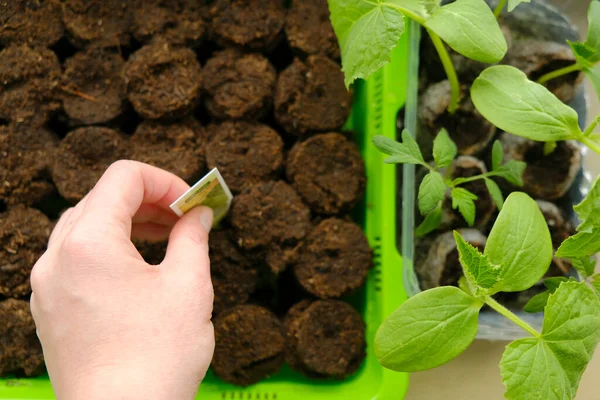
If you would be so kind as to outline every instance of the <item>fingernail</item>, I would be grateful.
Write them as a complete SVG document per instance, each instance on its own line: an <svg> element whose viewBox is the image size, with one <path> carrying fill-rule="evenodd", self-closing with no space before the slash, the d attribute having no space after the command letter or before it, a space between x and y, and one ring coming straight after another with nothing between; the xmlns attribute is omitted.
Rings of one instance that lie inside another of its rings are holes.
<svg viewBox="0 0 600 400"><path fill-rule="evenodd" d="M212 209L208 207L200 206L199 209L198 216L200 220L200 223L207 232L209 233L211 230L213 222L213 211Z"/></svg>

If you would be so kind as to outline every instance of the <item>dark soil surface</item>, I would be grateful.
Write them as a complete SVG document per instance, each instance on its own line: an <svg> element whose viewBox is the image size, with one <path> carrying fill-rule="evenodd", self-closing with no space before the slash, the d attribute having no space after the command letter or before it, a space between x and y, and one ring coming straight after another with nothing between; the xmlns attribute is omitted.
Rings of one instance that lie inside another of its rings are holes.
<svg viewBox="0 0 600 400"><path fill-rule="evenodd" d="M244 187L277 179L283 164L283 142L277 132L268 126L259 123L226 121L220 124L214 124L207 127L208 144L206 148L207 161L209 169L217 167L223 176L229 187L234 193L241 192Z"/></svg>
<svg viewBox="0 0 600 400"><path fill-rule="evenodd" d="M207 14L211 22L211 34L214 40L222 46L246 47L255 50L271 50L283 36L282 34L286 12L283 0L216 0L208 6Z"/></svg>
<svg viewBox="0 0 600 400"><path fill-rule="evenodd" d="M60 156L56 158L53 167L53 179L61 195L69 201L74 203L79 201L91 190L110 164L118 160L127 158L129 150L127 143L121 135L109 128L97 127L83 127L70 132L61 142L59 148Z"/></svg>
<svg viewBox="0 0 600 400"><path fill-rule="evenodd" d="M45 371L43 355L41 345L37 337L35 324L30 313L29 303L23 300L9 299L0 302L0 342L0 377L10 373L23 374L28 376L39 375Z"/></svg>
<svg viewBox="0 0 600 400"><path fill-rule="evenodd" d="M312 210L318 213L329 215L350 211L363 197L366 181L364 162L356 144L337 133L328 133L314 136L305 141L297 143L289 153L286 170L288 179L293 187L302 197Z"/></svg>
<svg viewBox="0 0 600 400"><path fill-rule="evenodd" d="M299 250L298 259L294 267L295 274L302 287L314 296L321 298L338 298L353 292L364 284L372 264L372 251L365 235L359 226L352 222L335 218L331 218L322 221L307 237Z"/></svg>
<svg viewBox="0 0 600 400"><path fill-rule="evenodd" d="M133 13L133 37L144 44L154 40L164 40L174 45L197 46L201 44L207 31L207 25L203 18L203 2L196 0L152 0L138 3Z"/></svg>
<svg viewBox="0 0 600 400"><path fill-rule="evenodd" d="M213 315L216 315L237 305L245 304L256 288L258 281L258 273L251 260L244 255L231 239L229 232L225 231L211 231L209 241L209 251L212 283L214 291L214 296Z"/></svg>
<svg viewBox="0 0 600 400"><path fill-rule="evenodd" d="M133 242L136 248L140 254L143 258L145 262L151 265L157 265L161 264L165 257L168 241L154 242L135 240Z"/></svg>
<svg viewBox="0 0 600 400"><path fill-rule="evenodd" d="M319 300L314 302L304 301L299 303L290 310L284 321L284 326L286 337L286 360L292 368L299 371L309 377L343 379L356 372L364 359L366 346L365 337L365 326L360 315L348 304L340 301L330 300Z"/></svg>
<svg viewBox="0 0 600 400"><path fill-rule="evenodd" d="M276 71L267 58L259 54L244 54L234 49L228 49L216 53L206 64L204 68L205 75L211 78L204 81L204 88L207 93L205 105L210 115L217 119L254 119L263 117L272 108L276 77Z"/></svg>
<svg viewBox="0 0 600 400"><path fill-rule="evenodd" d="M352 95L345 87L343 74L338 63L322 56L309 56L305 62L295 58L293 64L279 74L275 95L275 115L279 123L288 133L296 135L305 135L310 132L322 132L339 130L347 120L352 106Z"/></svg>
<svg viewBox="0 0 600 400"><path fill-rule="evenodd" d="M25 45L4 48L0 53L0 80L2 87L0 94L0 119L21 123L26 122L38 126L46 122L50 113L60 108L57 92L61 71L59 60L53 52L44 48L33 49Z"/></svg>
<svg viewBox="0 0 600 400"><path fill-rule="evenodd" d="M255 383L278 371L283 362L284 340L281 323L274 314L262 307L251 305L243 305L234 308L218 316L214 322L215 337L216 345L212 363L213 372L224 381L238 385L245 386Z"/></svg>
<svg viewBox="0 0 600 400"><path fill-rule="evenodd" d="M203 129L195 119L189 117L179 122L171 124L165 124L155 121L145 121L140 124L131 138L132 150L132 158L171 172L191 184L197 181L205 170L204 145L205 139Z"/></svg>
<svg viewBox="0 0 600 400"><path fill-rule="evenodd" d="M270 182L249 187L241 194L234 198L230 214L230 219L238 245L247 250L256 250L264 252L264 259L273 272L278 273L284 270L295 258L297 245L304 239L311 229L311 216L309 208L303 203L299 195L288 185L281 181L276 182Z"/></svg>
<svg viewBox="0 0 600 400"><path fill-rule="evenodd" d="M135 109L143 118L152 119L169 119L183 116L189 112L197 105L203 80L202 70L194 52L190 49L184 48L176 48L163 41L159 41L143 47L132 55L127 62L124 69L124 75L128 97Z"/></svg>
<svg viewBox="0 0 600 400"><path fill-rule="evenodd" d="M97 45L118 47L130 45L131 37L131 30L133 23L133 12L135 1L111 0L63 0L62 4L63 16L63 21L68 32L70 41L77 47L82 47L92 42Z"/></svg>
<svg viewBox="0 0 600 400"><path fill-rule="evenodd" d="M121 75L121 70L124 64L123 58L116 51L105 48L90 47L67 60L64 65L63 83L65 90L63 101L63 107L70 120L71 124L82 125L87 125L105 123L119 116L123 110L123 102L125 98L124 84Z"/></svg>
<svg viewBox="0 0 600 400"><path fill-rule="evenodd" d="M20 204L33 205L44 199L55 190L51 177L51 172L50 168L54 159L59 140L57 136L43 128L30 127L25 124L17 124L13 123L5 126L0 126L0 198L9 205Z"/></svg>
<svg viewBox="0 0 600 400"><path fill-rule="evenodd" d="M8 46L16 44L25 44L42 47L46 46L50 46L58 41L63 36L64 28L61 17L61 6L59 0L8 0L0 3L0 45L4 46Z"/></svg>
<svg viewBox="0 0 600 400"><path fill-rule="evenodd" d="M31 293L29 278L33 266L44 252L53 226L49 219L39 211L20 205L0 214L0 296L20 298L27 296Z"/></svg>
<svg viewBox="0 0 600 400"><path fill-rule="evenodd" d="M301 56L320 54L336 60L340 58L340 52L339 45L329 18L330 15L327 1L323 0L293 0L286 18L285 32L291 47Z"/></svg>

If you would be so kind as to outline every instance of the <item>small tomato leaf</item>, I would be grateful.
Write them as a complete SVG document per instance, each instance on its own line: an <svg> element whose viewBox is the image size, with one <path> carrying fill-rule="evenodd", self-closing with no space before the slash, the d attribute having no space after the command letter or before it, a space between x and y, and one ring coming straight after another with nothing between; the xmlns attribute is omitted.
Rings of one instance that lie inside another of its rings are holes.
<svg viewBox="0 0 600 400"><path fill-rule="evenodd" d="M419 209L422 215L425 215L433 211L444 198L446 190L446 185L442 176L438 171L430 171L424 178L420 185L418 195L418 203Z"/></svg>
<svg viewBox="0 0 600 400"><path fill-rule="evenodd" d="M497 184L492 180L488 178L484 178L484 181L489 192L492 198L498 209L498 210L502 210L504 199L503 201L503 196L501 191Z"/></svg>
<svg viewBox="0 0 600 400"><path fill-rule="evenodd" d="M443 168L448 166L453 161L456 156L457 152L457 147L456 145L449 136L447 130L443 128L439 132L434 140L433 145L433 156L435 161L438 168Z"/></svg>
<svg viewBox="0 0 600 400"><path fill-rule="evenodd" d="M598 297L600 297L600 274L597 274L592 277L591 283L595 290Z"/></svg>
<svg viewBox="0 0 600 400"><path fill-rule="evenodd" d="M507 42L492 11L484 0L458 0L438 8L425 22L425 27L439 35L452 49L468 58L485 63L496 63L503 59L507 51Z"/></svg>
<svg viewBox="0 0 600 400"><path fill-rule="evenodd" d="M595 49L591 47L584 43L578 42L567 41L576 59L577 64L580 66L582 70L586 70L592 67L598 60L599 55Z"/></svg>
<svg viewBox="0 0 600 400"><path fill-rule="evenodd" d="M594 182L591 189L586 197L578 204L574 207L574 211L578 214L578 218L581 222L577 229L580 232L591 232L596 227L600 227L600 178L597 178Z"/></svg>
<svg viewBox="0 0 600 400"><path fill-rule="evenodd" d="M600 251L600 227L596 227L590 232L580 232L575 235L568 238L562 243L556 253L556 257L565 258L576 258L590 256L594 255Z"/></svg>
<svg viewBox="0 0 600 400"><path fill-rule="evenodd" d="M536 202L524 193L514 192L508 196L488 237L484 253L493 265L501 265L503 272L499 290L510 292L528 289L541 279L547 270L552 260L553 250L550 234L546 221Z"/></svg>
<svg viewBox="0 0 600 400"><path fill-rule="evenodd" d="M459 188L453 188L451 192L452 202L452 206L454 209L458 209L461 214L470 227L474 224L476 209L474 201L478 198L475 194L463 188L457 187Z"/></svg>
<svg viewBox="0 0 600 400"><path fill-rule="evenodd" d="M439 202L437 207L432 211L428 214L426 216L423 222L416 228L415 233L416 236L421 237L426 235L431 232L435 230L440 226L442 219L442 202Z"/></svg>
<svg viewBox="0 0 600 400"><path fill-rule="evenodd" d="M588 10L588 31L585 44L591 48L595 49L598 54L600 54L600 2L594 0L590 2L590 6Z"/></svg>
<svg viewBox="0 0 600 400"><path fill-rule="evenodd" d="M600 66L596 65L584 71L586 76L590 81L591 82L598 97L600 98Z"/></svg>
<svg viewBox="0 0 600 400"><path fill-rule="evenodd" d="M561 283L569 281L569 279L565 277L552 277L544 280L544 286L551 292L549 293L553 293L557 290Z"/></svg>
<svg viewBox="0 0 600 400"><path fill-rule="evenodd" d="M471 90L471 98L478 111L494 125L507 132L536 141L556 141L570 139L575 134L581 133L578 123L578 115L573 109L565 105L545 87L529 80L525 74L515 67L502 65L490 67L483 71L473 84Z"/></svg>
<svg viewBox="0 0 600 400"><path fill-rule="evenodd" d="M473 296L473 294L470 287L466 277L464 275L460 277L458 281L458 287L468 295L471 296Z"/></svg>
<svg viewBox="0 0 600 400"><path fill-rule="evenodd" d="M533 296L523 307L523 311L530 313L536 313L543 312L547 304L550 294L551 293L547 290Z"/></svg>
<svg viewBox="0 0 600 400"><path fill-rule="evenodd" d="M509 0L508 5L508 11L511 12L520 4L523 3L528 3L531 1L529 0Z"/></svg>
<svg viewBox="0 0 600 400"><path fill-rule="evenodd" d="M595 256L591 257L587 256L587 257L572 258L571 260L573 266L576 270L583 278L587 278L593 275L595 270L596 264L596 260Z"/></svg>
<svg viewBox="0 0 600 400"><path fill-rule="evenodd" d="M484 303L456 287L444 286L422 292L410 298L394 311L383 323L377 331L374 349L376 357L383 366L394 371L412 372L430 369L448 362L463 352L475 338L478 328L478 313Z"/></svg>
<svg viewBox="0 0 600 400"><path fill-rule="evenodd" d="M491 295L497 292L495 288L500 280L501 272L501 267L490 263L488 257L482 254L474 247L463 239L461 235L456 231L454 231L454 237L456 242L459 255L459 259L466 277L471 282L477 296Z"/></svg>
<svg viewBox="0 0 600 400"><path fill-rule="evenodd" d="M503 178L513 185L521 187L523 186L522 176L527 166L526 162L514 160L510 160L505 164L500 166L497 170L493 171L493 175L495 175Z"/></svg>
<svg viewBox="0 0 600 400"><path fill-rule="evenodd" d="M391 155L383 162L390 163L413 164L425 164L422 154L417 143L407 130L402 131L402 143L387 137L379 135L373 136L373 143L375 147L385 154Z"/></svg>
<svg viewBox="0 0 600 400"><path fill-rule="evenodd" d="M492 171L494 171L498 169L502 164L502 163L504 156L503 147L502 143L498 140L495 140L492 149Z"/></svg>

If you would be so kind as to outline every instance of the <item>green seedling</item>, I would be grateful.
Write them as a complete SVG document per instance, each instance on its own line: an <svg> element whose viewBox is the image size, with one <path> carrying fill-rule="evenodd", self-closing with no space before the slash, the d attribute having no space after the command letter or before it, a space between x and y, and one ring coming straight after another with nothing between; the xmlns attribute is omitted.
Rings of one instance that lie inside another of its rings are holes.
<svg viewBox="0 0 600 400"><path fill-rule="evenodd" d="M496 18L499 18L502 12L508 3L508 11L511 12L520 4L525 2L529 3L531 1L529 0L500 0L494 10L494 14Z"/></svg>
<svg viewBox="0 0 600 400"><path fill-rule="evenodd" d="M507 52L507 43L493 13L484 0L458 0L450 4L439 6L440 0L328 0L332 23L340 45L345 82L348 87L358 78L365 78L378 70L391 60L391 54L405 31L405 16L425 27L438 53L451 85L452 98L449 107L449 112L453 113L456 109L460 98L460 87L457 75L444 42L457 52L471 59L490 64L499 62Z"/></svg>
<svg viewBox="0 0 600 400"><path fill-rule="evenodd" d="M418 203L419 211L425 218L421 225L416 229L416 235L422 236L438 228L442 220L442 204L448 190L452 200L452 207L458 210L470 227L474 225L476 210L474 201L478 198L475 194L460 186L468 182L483 180L494 202L501 211L503 204L503 196L499 187L491 178L500 177L517 186L523 186L522 175L526 166L525 162L512 160L502 165L503 155L502 145L498 140L494 143L492 153L492 170L486 173L467 178L450 179L449 174L449 166L457 156L457 147L443 128L434 139L433 148L434 165L425 162L418 145L415 140L407 130L403 131L401 143L383 136L374 136L373 141L374 145L382 152L389 155L383 162L397 164L412 164L424 166L428 171L420 185L418 193ZM445 168L447 173L443 176L439 171Z"/></svg>

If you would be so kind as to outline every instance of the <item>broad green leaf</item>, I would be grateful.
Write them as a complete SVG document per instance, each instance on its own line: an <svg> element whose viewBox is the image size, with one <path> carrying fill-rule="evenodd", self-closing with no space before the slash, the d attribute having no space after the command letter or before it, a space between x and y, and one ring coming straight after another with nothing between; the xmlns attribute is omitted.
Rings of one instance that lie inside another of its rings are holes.
<svg viewBox="0 0 600 400"><path fill-rule="evenodd" d="M449 136L446 129L441 129L434 140L433 145L433 156L437 167L442 168L447 167L453 161L456 156L457 152L457 147L456 145Z"/></svg>
<svg viewBox="0 0 600 400"><path fill-rule="evenodd" d="M467 190L463 188L457 187L459 188L453 188L451 192L452 203L452 207L459 210L459 211L470 227L474 224L476 209L474 201L479 197Z"/></svg>
<svg viewBox="0 0 600 400"><path fill-rule="evenodd" d="M490 67L483 71L473 84L471 90L471 98L478 111L494 125L507 132L537 141L558 141L572 138L574 134L581 134L578 124L578 115L574 110L563 103L545 87L529 80L525 74L515 67L502 65Z"/></svg>
<svg viewBox="0 0 600 400"><path fill-rule="evenodd" d="M492 149L492 170L494 171L498 169L502 164L502 163L504 156L503 147L502 143L498 140L495 140Z"/></svg>
<svg viewBox="0 0 600 400"><path fill-rule="evenodd" d="M410 298L394 311L383 323L377 331L374 348L376 357L383 366L394 371L412 372L430 369L448 362L463 352L475 338L478 328L478 314L483 302L467 294L456 287L444 286L422 292Z"/></svg>
<svg viewBox="0 0 600 400"><path fill-rule="evenodd" d="M551 293L547 290L533 296L523 307L523 311L530 313L536 313L543 312L547 304L550 294Z"/></svg>
<svg viewBox="0 0 600 400"><path fill-rule="evenodd" d="M488 237L484 254L486 254L492 264L502 266L503 272L499 290L510 292L526 290L532 286L541 279L547 270L552 260L553 250L550 234L546 221L536 202L527 195L520 192L514 192L508 196Z"/></svg>
<svg viewBox="0 0 600 400"><path fill-rule="evenodd" d="M425 164L422 154L417 143L407 130L402 131L402 143L384 136L378 135L373 138L373 145L385 154L390 155L384 162L389 163L414 164Z"/></svg>
<svg viewBox="0 0 600 400"><path fill-rule="evenodd" d="M587 195L580 203L574 206L574 210L578 215L578 217L581 222L577 229L580 232L592 232L593 228L600 227L600 178L596 178L589 193Z"/></svg>
<svg viewBox="0 0 600 400"><path fill-rule="evenodd" d="M583 257L575 258L571 259L573 266L582 277L586 278L591 276L594 274L596 265L596 258L587 256L588 257Z"/></svg>
<svg viewBox="0 0 600 400"><path fill-rule="evenodd" d="M591 68L595 63L599 61L600 54L595 49L584 43L578 42L567 41L576 59L577 64L584 70Z"/></svg>
<svg viewBox="0 0 600 400"><path fill-rule="evenodd" d="M418 203L419 209L422 215L425 215L433 211L444 198L446 189L446 185L442 176L438 171L430 171L424 178L420 185L418 195Z"/></svg>
<svg viewBox="0 0 600 400"><path fill-rule="evenodd" d="M544 151L543 149L544 156L547 156L553 153L557 146L557 142L553 141L549 141L544 143Z"/></svg>
<svg viewBox="0 0 600 400"><path fill-rule="evenodd" d="M593 276L591 281L592 285L594 288L598 297L600 297L600 274L597 274Z"/></svg>
<svg viewBox="0 0 600 400"><path fill-rule="evenodd" d="M464 240L458 232L454 230L454 237L456 242L459 255L459 260L462 266L464 274L470 281L475 289L475 294L479 296L484 295L491 295L497 292L495 288L500 280L501 272L501 267L490 263L488 257L480 253L479 250Z"/></svg>
<svg viewBox="0 0 600 400"><path fill-rule="evenodd" d="M530 0L509 0L508 5L508 11L511 12L520 4L525 2L529 4Z"/></svg>
<svg viewBox="0 0 600 400"><path fill-rule="evenodd" d="M560 286L561 283L569 281L569 278L563 277L552 277L544 280L544 286L551 292L549 293L554 293Z"/></svg>
<svg viewBox="0 0 600 400"><path fill-rule="evenodd" d="M549 297L545 312L543 329L540 337L517 340L508 345L500 365L504 384L507 389L505 397L510 400L532 399L555 400L574 399L580 379L591 358L600 337L600 301L584 283L568 282L563 284Z"/></svg>
<svg viewBox="0 0 600 400"><path fill-rule="evenodd" d="M452 49L468 58L485 63L496 63L503 59L507 51L507 42L492 11L484 0L458 0L439 8L426 20L424 25L443 39Z"/></svg>
<svg viewBox="0 0 600 400"><path fill-rule="evenodd" d="M590 6L588 10L588 31L585 44L590 47L596 50L596 52L600 54L600 4L597 0L590 1Z"/></svg>
<svg viewBox="0 0 600 400"><path fill-rule="evenodd" d="M596 64L596 66L590 68L586 70L585 69L585 74L592 84L597 95L600 99L600 66Z"/></svg>
<svg viewBox="0 0 600 400"><path fill-rule="evenodd" d="M419 237L424 236L429 233L435 230L440 226L442 219L442 202L439 202L437 207L432 211L428 214L426 216L423 222L419 225L415 231L415 235Z"/></svg>
<svg viewBox="0 0 600 400"><path fill-rule="evenodd" d="M498 210L502 210L504 199L501 191L497 184L492 180L488 178L484 178L484 181L492 199L496 205L498 209Z"/></svg>
<svg viewBox="0 0 600 400"><path fill-rule="evenodd" d="M527 166L526 162L514 160L509 160L507 163L501 166L492 173L495 175L503 178L512 184L516 186L522 187L523 183L522 176Z"/></svg>
<svg viewBox="0 0 600 400"><path fill-rule="evenodd" d="M576 258L590 256L594 255L600 251L600 227L596 227L590 232L580 232L575 235L568 238L562 243L556 253L556 257L567 258Z"/></svg>

